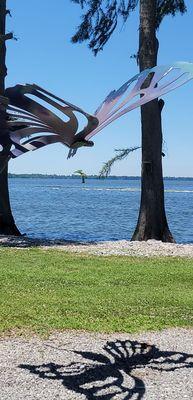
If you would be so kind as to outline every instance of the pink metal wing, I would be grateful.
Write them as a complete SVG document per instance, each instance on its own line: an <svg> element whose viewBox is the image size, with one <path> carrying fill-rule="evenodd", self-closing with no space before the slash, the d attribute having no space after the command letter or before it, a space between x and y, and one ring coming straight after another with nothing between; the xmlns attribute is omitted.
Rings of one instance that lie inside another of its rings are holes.
<svg viewBox="0 0 193 400"><path fill-rule="evenodd" d="M173 65L167 66L157 66L151 69L147 69L135 76L124 84L117 90L112 90L96 111L94 115L96 116L99 121L98 127L88 134L85 138L89 139L112 122L128 112L153 100L173 90L187 82L193 78L193 64L185 62L178 62ZM143 87L143 84L150 75L152 78L148 87ZM133 83L135 83L132 89L129 89ZM168 80L164 79L168 77Z"/></svg>

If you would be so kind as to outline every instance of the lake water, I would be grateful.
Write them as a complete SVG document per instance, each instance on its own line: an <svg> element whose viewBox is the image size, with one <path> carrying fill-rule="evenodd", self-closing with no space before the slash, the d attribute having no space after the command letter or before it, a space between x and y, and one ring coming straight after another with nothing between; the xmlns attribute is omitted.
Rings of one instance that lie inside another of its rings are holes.
<svg viewBox="0 0 193 400"><path fill-rule="evenodd" d="M9 181L11 202L14 216L17 224L21 231L31 237L58 239L90 241L113 240L130 239L135 227L137 220L140 198L140 181L136 179L109 179L105 180L89 179L83 185L79 179L51 178L11 178ZM177 242L185 243L189 243L193 242L193 180L178 180L165 180L165 199L167 215L170 228Z"/></svg>

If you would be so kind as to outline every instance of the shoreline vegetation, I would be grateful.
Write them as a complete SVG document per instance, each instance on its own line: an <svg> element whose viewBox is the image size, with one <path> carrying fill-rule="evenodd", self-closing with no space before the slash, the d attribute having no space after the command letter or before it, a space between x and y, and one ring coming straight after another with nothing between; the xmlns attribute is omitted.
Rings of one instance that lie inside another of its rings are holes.
<svg viewBox="0 0 193 400"><path fill-rule="evenodd" d="M76 174L68 175L47 174L17 174L9 173L8 176L10 178L40 178L47 179L45 178L64 179L74 179L78 180L80 179ZM106 178L102 178L97 175L87 175L87 179L89 179L112 180L110 179L117 180L121 179L124 180L141 180L141 176L122 176L110 175ZM163 180L184 180L193 181L193 177L173 177L167 176L163 178L165 179Z"/></svg>

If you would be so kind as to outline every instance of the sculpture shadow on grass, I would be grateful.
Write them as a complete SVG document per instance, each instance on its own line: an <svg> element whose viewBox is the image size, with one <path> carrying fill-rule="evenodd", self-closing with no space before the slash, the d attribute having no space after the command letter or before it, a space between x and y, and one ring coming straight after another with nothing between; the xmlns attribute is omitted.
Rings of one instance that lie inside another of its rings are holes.
<svg viewBox="0 0 193 400"><path fill-rule="evenodd" d="M125 341L118 340L106 343L101 353L90 352L86 351L72 351L83 358L83 362L75 362L65 365L58 365L54 363L50 363L39 365L35 365L21 364L19 367L39 376L41 379L56 380L61 381L65 388L80 395L84 395L87 400L108 400L113 399L126 400L131 399L139 400L143 398L145 393L145 384L142 378L144 374L143 371L139 372L139 369L147 368L152 370L163 371L173 371L184 368L193 368L193 354L169 351L161 351L156 346L129 340Z"/></svg>

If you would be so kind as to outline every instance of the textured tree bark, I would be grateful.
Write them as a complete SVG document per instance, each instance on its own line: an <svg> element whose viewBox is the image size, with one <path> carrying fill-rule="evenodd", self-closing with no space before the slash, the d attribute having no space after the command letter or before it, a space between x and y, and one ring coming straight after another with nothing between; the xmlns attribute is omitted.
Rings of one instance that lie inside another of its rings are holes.
<svg viewBox="0 0 193 400"><path fill-rule="evenodd" d="M153 239L160 240L164 242L175 242L169 229L166 217L164 202L164 189L162 167L162 135L161 112L164 103L157 99L141 107L142 143L142 168L141 191L141 201L138 221L132 240L145 241L149 239ZM157 64L158 42L156 35L156 0L140 0L140 19L139 42L139 66L141 71L147 68L152 68Z"/></svg>
<svg viewBox="0 0 193 400"><path fill-rule="evenodd" d="M11 235L21 235L15 224L12 214L10 204L8 186L8 157L10 146L9 139L7 133L6 114L6 110L0 107L0 135L4 145L4 150L0 152L0 234ZM0 0L0 95L4 97L5 85L5 79L7 72L5 61L6 53L5 36L6 14L7 14L6 7L6 0Z"/></svg>

